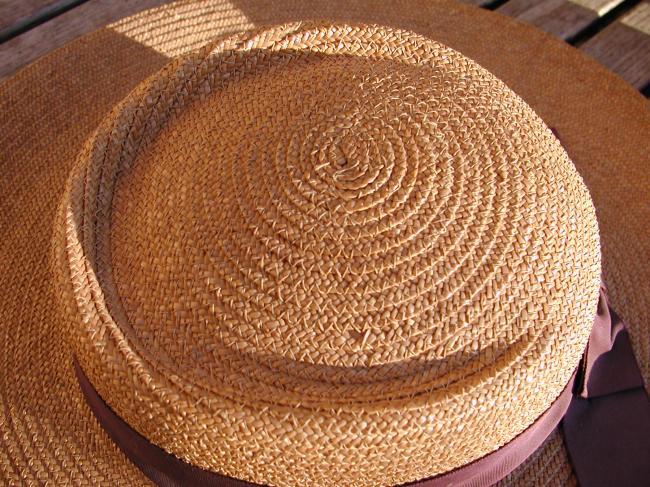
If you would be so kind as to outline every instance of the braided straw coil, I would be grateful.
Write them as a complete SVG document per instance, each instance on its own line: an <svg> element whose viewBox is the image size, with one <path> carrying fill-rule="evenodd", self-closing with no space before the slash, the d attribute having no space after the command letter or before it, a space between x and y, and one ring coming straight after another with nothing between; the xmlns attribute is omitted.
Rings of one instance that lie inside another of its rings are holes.
<svg viewBox="0 0 650 487"><path fill-rule="evenodd" d="M84 148L69 179L55 228L54 252L70 342L86 374L110 407L150 441L194 465L237 478L270 485L394 485L439 474L469 463L510 441L546 410L568 382L586 344L596 307L600 278L598 226L588 191L558 141L535 113L501 81L459 52L411 32L375 26L306 22L261 29L221 40L174 61L140 85L106 118Z"/></svg>

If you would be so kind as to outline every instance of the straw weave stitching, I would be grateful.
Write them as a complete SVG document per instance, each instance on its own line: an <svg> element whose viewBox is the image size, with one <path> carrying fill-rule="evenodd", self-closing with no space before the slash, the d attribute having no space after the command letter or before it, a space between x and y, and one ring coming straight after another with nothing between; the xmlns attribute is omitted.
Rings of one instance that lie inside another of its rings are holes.
<svg viewBox="0 0 650 487"><path fill-rule="evenodd" d="M274 485L378 485L402 483L448 471L496 449L522 431L548 407L566 383L584 348L593 318L601 273L597 225L589 194L562 147L533 111L499 80L460 53L410 32L375 26L296 23L234 36L174 62L140 86L106 118L80 156L61 206L60 218L65 232L56 243L70 338L87 375L112 408L151 441L195 465L239 478Z"/></svg>

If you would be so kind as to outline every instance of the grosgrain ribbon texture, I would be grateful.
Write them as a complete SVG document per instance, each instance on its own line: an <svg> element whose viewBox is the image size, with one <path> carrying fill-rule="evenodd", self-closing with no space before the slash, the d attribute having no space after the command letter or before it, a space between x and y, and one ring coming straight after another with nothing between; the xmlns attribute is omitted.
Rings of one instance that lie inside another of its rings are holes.
<svg viewBox="0 0 650 487"><path fill-rule="evenodd" d="M592 487L615 485L645 485L650 477L650 404L623 322L607 304L606 290L602 288L594 324L587 348L580 365L565 388L547 411L527 429L510 442L497 450L461 468L430 478L406 484L410 487L435 487L453 485L472 487L490 486L510 473L535 451L561 421L572 464L581 486ZM182 487L199 485L209 487L247 487L259 485L218 474L190 465L148 441L114 413L97 392L84 373L75 357L73 362L76 375L86 401L101 426L132 463L157 485L163 487Z"/></svg>
<svg viewBox="0 0 650 487"><path fill-rule="evenodd" d="M650 486L650 401L634 356L627 332L621 319L607 304L606 290L602 288L597 317L581 366L580 381L576 381L575 394L561 424L572 466L581 486L585 487L634 486Z"/></svg>

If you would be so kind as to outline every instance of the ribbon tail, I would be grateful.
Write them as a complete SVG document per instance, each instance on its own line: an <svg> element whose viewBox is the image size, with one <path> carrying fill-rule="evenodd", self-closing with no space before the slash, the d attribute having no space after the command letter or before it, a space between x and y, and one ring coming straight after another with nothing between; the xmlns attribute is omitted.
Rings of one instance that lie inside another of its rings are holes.
<svg viewBox="0 0 650 487"><path fill-rule="evenodd" d="M650 485L650 401L634 356L627 332L621 320L607 304L606 294L603 290L599 304L598 314L581 368L582 376L576 382L575 395L561 424L571 462L581 487L598 487L623 486L630 487Z"/></svg>

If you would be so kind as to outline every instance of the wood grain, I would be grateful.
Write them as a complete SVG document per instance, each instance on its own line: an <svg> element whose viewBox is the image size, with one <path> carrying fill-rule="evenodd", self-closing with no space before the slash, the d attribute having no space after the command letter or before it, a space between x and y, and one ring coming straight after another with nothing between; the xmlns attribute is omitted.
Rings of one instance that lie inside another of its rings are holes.
<svg viewBox="0 0 650 487"><path fill-rule="evenodd" d="M510 0L496 10L499 12L514 17L537 27L565 40L572 37L624 1L622 0Z"/></svg>
<svg viewBox="0 0 650 487"><path fill-rule="evenodd" d="M57 0L0 0L0 31L14 24L18 21L35 13L44 8L57 3Z"/></svg>
<svg viewBox="0 0 650 487"><path fill-rule="evenodd" d="M171 0L141 0L137 1L119 0L91 0L43 24L0 45L0 80L7 77L19 69L47 53L63 45L73 39L107 24L136 13L168 2Z"/></svg>
<svg viewBox="0 0 650 487"><path fill-rule="evenodd" d="M618 74L635 87L639 89L650 85L650 0L645 0L601 31L582 45L581 49Z"/></svg>

